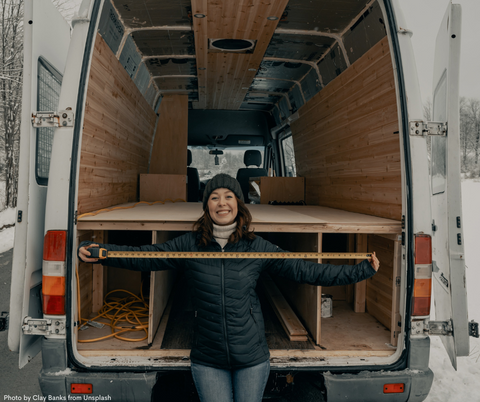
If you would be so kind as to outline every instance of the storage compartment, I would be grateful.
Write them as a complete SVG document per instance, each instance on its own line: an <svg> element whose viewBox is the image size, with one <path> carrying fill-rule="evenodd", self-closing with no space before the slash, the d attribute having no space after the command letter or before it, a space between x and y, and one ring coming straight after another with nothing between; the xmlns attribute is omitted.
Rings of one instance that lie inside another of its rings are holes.
<svg viewBox="0 0 480 402"><path fill-rule="evenodd" d="M299 284L276 277L271 278L285 299L293 313L305 329L305 341L292 340L275 310L278 309L262 285L258 286L266 327L266 336L271 353L280 363L300 352L302 359L314 359L320 357L390 357L396 350L398 333L399 285L399 252L398 225L395 221L320 207L293 206L248 205L253 217L253 225L259 235L289 251L330 252L377 252L382 267L373 278L357 285L327 288ZM188 355L192 338L193 312L184 278L180 274L176 279L171 271L142 273L81 263L79 269L82 317L95 318L105 294L115 288L129 291L141 298L142 293L148 304L148 314L141 320L148 324L148 337L138 342L131 342L111 337L95 342L78 342L77 347L83 357L102 356L106 350L124 356L146 356L167 357L175 359ZM81 233L78 241L90 239L118 244L138 245L165 241L185 232L174 230L190 226L201 213L201 205L185 203L140 205L127 209L118 209L80 218L79 226L92 229ZM97 328L88 324L88 330L77 331L79 341L105 337L111 333L110 327ZM333 294L333 316L321 319L321 299L323 293ZM333 227L337 231L348 230L354 225L361 231L371 232L377 230L393 233L381 235L371 234L327 233ZM166 230L134 230L141 226L164 226ZM327 264L355 264L350 260L324 260ZM145 333L141 331L124 335L133 339L144 338ZM149 216L150 223L136 218ZM121 226L129 230L109 230ZM102 226L108 231L94 230Z"/></svg>

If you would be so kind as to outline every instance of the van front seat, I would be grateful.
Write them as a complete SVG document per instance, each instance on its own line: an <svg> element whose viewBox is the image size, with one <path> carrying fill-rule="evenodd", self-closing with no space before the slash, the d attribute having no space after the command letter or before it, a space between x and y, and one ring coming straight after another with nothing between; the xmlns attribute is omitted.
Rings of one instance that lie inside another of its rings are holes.
<svg viewBox="0 0 480 402"><path fill-rule="evenodd" d="M189 167L192 162L192 152L188 148L187 157L187 189L188 193L187 200L189 202L198 202L199 200L200 183L199 176L197 168Z"/></svg>
<svg viewBox="0 0 480 402"><path fill-rule="evenodd" d="M241 186L245 201L245 203L251 203L248 195L249 189L249 179L252 177L261 177L268 176L266 169L258 167L262 164L262 157L260 151L256 150L247 150L244 155L244 163L246 166L246 168L242 168L238 170L236 178L239 182ZM253 164L257 168L250 168L247 166L252 166Z"/></svg>

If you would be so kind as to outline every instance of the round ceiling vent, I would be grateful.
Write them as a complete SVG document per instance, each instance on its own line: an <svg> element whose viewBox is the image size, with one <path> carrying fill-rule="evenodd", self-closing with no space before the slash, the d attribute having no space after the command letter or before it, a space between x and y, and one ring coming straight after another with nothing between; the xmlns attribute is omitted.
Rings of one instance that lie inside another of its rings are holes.
<svg viewBox="0 0 480 402"><path fill-rule="evenodd" d="M233 39L210 39L210 44L209 49L226 52L250 52L254 50L255 44L255 40Z"/></svg>

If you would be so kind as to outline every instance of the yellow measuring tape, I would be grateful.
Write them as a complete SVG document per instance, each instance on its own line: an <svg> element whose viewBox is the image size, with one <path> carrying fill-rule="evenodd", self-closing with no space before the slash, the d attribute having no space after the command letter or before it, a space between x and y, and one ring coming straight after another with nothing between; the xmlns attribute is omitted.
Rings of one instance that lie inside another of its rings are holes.
<svg viewBox="0 0 480 402"><path fill-rule="evenodd" d="M93 254L89 257L102 259L111 258L161 258L165 259L169 258L184 259L199 259L203 258L218 259L232 258L245 259L365 259L370 258L372 254L368 253L328 253L306 252L277 252L273 253L251 252L160 252L148 252L126 251L109 251L103 248L91 248L87 249Z"/></svg>

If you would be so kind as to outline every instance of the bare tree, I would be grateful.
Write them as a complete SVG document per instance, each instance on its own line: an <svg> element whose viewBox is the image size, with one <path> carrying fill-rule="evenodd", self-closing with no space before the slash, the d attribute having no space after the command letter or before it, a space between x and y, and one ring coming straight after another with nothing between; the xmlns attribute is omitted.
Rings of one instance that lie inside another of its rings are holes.
<svg viewBox="0 0 480 402"><path fill-rule="evenodd" d="M20 126L23 71L23 0L0 0L0 34L1 38L0 57L0 93L1 135L3 139L3 148L5 164L2 172L6 183L5 204L8 208L16 206Z"/></svg>
<svg viewBox="0 0 480 402"><path fill-rule="evenodd" d="M468 119L471 131L472 145L474 156L474 166L473 168L474 174L478 176L480 173L479 157L480 153L480 99L470 98L467 104L468 115Z"/></svg>

